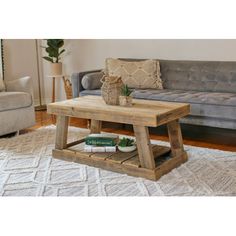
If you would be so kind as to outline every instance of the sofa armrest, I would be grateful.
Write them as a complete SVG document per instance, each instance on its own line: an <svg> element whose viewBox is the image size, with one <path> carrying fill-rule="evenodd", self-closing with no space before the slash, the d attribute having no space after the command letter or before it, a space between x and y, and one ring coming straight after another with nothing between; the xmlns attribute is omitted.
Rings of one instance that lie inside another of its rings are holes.
<svg viewBox="0 0 236 236"><path fill-rule="evenodd" d="M22 78L6 82L6 91L13 92L25 92L31 94L32 98L32 102L33 100L33 87L31 78L28 76L24 77L22 77Z"/></svg>
<svg viewBox="0 0 236 236"><path fill-rule="evenodd" d="M103 70L99 69L101 70L94 70L82 72L77 73L73 73L71 78L72 86L73 97L79 97L79 93L84 90L84 89L81 83L83 76L87 74L96 72L100 72Z"/></svg>

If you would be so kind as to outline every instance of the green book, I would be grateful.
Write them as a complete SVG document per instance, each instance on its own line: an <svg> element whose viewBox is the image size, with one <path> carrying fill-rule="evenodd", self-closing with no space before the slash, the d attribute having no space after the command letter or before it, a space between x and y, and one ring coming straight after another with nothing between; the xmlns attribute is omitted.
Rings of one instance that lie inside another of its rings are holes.
<svg viewBox="0 0 236 236"><path fill-rule="evenodd" d="M118 138L118 136L117 135L105 134L91 134L85 138L85 143L86 145L103 146L116 146Z"/></svg>

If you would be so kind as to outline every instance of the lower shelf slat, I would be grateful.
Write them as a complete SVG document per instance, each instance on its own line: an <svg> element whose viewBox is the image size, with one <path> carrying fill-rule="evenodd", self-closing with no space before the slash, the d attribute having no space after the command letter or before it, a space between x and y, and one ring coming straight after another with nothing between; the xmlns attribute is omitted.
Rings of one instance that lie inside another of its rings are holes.
<svg viewBox="0 0 236 236"><path fill-rule="evenodd" d="M93 159L99 158L98 159L104 160L115 163L138 167L140 167L140 163L137 150L130 152L127 153L118 151L114 153L99 152L95 153L89 153L83 152L83 149L84 143L79 143L79 144L69 148L69 150L75 151L78 153L84 153L82 154L92 158ZM170 152L170 148L168 147L156 145L152 144L152 148L154 157L156 161L157 166L161 162L162 164L163 156Z"/></svg>
<svg viewBox="0 0 236 236"><path fill-rule="evenodd" d="M53 150L53 157L62 160L75 162L92 166L104 169L121 173L125 173L129 175L146 178L152 180L156 180L173 169L177 167L181 164L187 161L187 156L186 152L184 152L175 157L168 155L170 151L168 147L152 145L153 152L155 157L156 168L154 169L141 168L139 160L137 150L130 153L124 153L120 152L112 153L89 153L81 151L81 144L74 147L76 148L71 147L67 149L60 150L56 149Z"/></svg>

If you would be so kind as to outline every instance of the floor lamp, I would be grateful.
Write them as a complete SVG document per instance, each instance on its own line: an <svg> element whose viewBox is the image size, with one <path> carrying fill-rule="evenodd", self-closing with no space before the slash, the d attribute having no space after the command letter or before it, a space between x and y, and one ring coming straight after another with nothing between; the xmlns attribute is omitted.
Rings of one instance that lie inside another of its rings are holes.
<svg viewBox="0 0 236 236"><path fill-rule="evenodd" d="M37 111L41 111L46 110L46 105L44 104L42 104L42 100L41 85L40 67L39 64L39 52L38 41L36 38L35 40L36 53L37 59L37 68L38 82L39 98L39 106L36 106L35 109Z"/></svg>

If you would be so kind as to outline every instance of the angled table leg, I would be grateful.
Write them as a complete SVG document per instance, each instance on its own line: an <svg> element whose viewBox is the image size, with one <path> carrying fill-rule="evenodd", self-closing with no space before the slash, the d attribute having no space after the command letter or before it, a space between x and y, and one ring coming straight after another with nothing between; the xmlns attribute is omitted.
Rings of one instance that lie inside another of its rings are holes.
<svg viewBox="0 0 236 236"><path fill-rule="evenodd" d="M69 121L69 117L65 116L63 116L59 115L58 117L57 115L56 132L56 141L55 148L61 150L65 148L66 148L67 144L68 126Z"/></svg>
<svg viewBox="0 0 236 236"><path fill-rule="evenodd" d="M102 122L98 120L93 119L91 120L90 129L90 133L100 133L101 132Z"/></svg>
<svg viewBox="0 0 236 236"><path fill-rule="evenodd" d="M178 157L182 156L182 157L185 161L188 158L186 152L184 151L182 135L180 125L178 120L176 120L169 122L167 125L168 132L170 144L171 146L171 152L174 157Z"/></svg>
<svg viewBox="0 0 236 236"><path fill-rule="evenodd" d="M133 125L135 137L136 137L137 148L138 150L139 158L141 166L148 169L153 169L155 168L155 164L154 157L151 145L150 140L149 134L148 127L143 126L139 126Z"/></svg>

